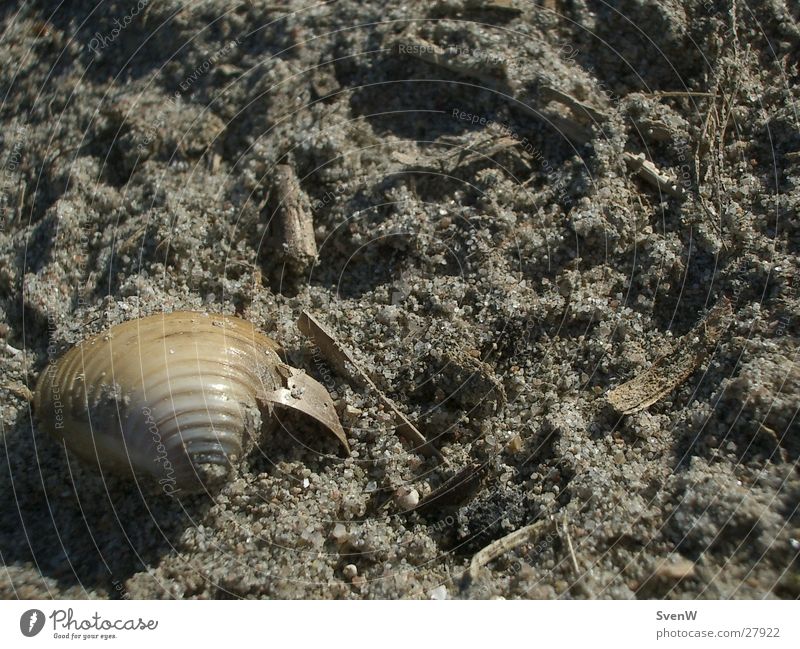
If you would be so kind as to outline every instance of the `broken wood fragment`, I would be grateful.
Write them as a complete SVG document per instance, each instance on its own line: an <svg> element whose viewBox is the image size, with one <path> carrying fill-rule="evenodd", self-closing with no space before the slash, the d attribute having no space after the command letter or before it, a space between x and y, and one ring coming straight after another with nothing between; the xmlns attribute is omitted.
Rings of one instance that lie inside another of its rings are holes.
<svg viewBox="0 0 800 649"><path fill-rule="evenodd" d="M282 258L294 273L303 274L313 265L317 257L317 248L314 233L313 219L308 199L301 187L293 168L289 165L283 164L275 167L273 184L276 198L275 217L275 235L280 246Z"/></svg>
<svg viewBox="0 0 800 649"><path fill-rule="evenodd" d="M641 411L665 397L685 381L695 370L706 356L708 348L714 344L728 325L732 312L730 301L723 297L720 302L711 309L703 321L679 339L673 351L655 361L652 366L641 374L609 391L606 397L607 401L618 413L626 415Z"/></svg>
<svg viewBox="0 0 800 649"><path fill-rule="evenodd" d="M675 198L685 198L685 193L682 187L659 171L652 162L646 159L642 153L638 156L625 151L624 159L628 167L645 181L649 184L657 188L661 191Z"/></svg>
<svg viewBox="0 0 800 649"><path fill-rule="evenodd" d="M396 427L397 432L414 445L414 449L436 457L444 461L440 451L430 444L425 437L411 422L390 398L381 390L377 386L371 377L356 361L350 352L317 320L308 311L303 311L297 323L298 327L303 334L312 339L324 356L339 374L355 382L359 385L368 387L376 392L379 397L399 421Z"/></svg>

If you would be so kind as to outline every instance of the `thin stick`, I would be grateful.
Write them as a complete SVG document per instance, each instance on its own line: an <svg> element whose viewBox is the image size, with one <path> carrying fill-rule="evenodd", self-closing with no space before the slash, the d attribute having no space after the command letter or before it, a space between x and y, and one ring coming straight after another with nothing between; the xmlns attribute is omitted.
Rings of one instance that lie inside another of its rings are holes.
<svg viewBox="0 0 800 649"><path fill-rule="evenodd" d="M580 568L575 553L568 525L566 511L564 511L562 521L563 530L566 538L568 548L576 576L580 576Z"/></svg>
<svg viewBox="0 0 800 649"><path fill-rule="evenodd" d="M335 336L331 333L307 311L303 311L297 324L301 332L313 340L321 352L336 370L341 375L363 386L367 386L376 392L383 402L400 421L396 428L397 432L404 437L417 448L424 453L437 457L440 461L447 463L441 452L428 442L424 435L418 430L398 407L384 392L379 389L371 377L356 361L352 355L338 340Z"/></svg>
<svg viewBox="0 0 800 649"><path fill-rule="evenodd" d="M649 97L680 97L689 96L712 97L716 98L716 94L711 92L689 91L657 91L650 93L642 93L642 96Z"/></svg>
<svg viewBox="0 0 800 649"><path fill-rule="evenodd" d="M573 112L579 114L584 113L590 117L594 122L602 122L607 121L608 115L588 104L580 101L568 94L549 86L541 86L540 93L545 101L555 101L570 108Z"/></svg>

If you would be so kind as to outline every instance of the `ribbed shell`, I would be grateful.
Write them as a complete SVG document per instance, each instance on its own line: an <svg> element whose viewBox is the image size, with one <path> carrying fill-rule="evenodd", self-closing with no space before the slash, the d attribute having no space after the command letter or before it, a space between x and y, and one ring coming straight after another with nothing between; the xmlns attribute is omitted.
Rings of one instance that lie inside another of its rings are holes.
<svg viewBox="0 0 800 649"><path fill-rule="evenodd" d="M262 422L255 395L278 388L276 372L278 344L257 331L252 324L235 317L194 312L177 312L128 321L84 341L46 368L38 382L34 404L40 424L82 459L99 464L102 469L120 472L148 473L158 479L165 490L199 490L227 477L231 463L249 450Z"/></svg>

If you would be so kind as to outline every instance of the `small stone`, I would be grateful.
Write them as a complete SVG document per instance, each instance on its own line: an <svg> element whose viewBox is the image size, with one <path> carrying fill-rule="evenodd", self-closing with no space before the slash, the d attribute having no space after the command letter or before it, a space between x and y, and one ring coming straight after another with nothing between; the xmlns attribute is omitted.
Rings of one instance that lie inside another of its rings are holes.
<svg viewBox="0 0 800 649"><path fill-rule="evenodd" d="M331 533L331 536L337 543L342 544L347 541L349 535L345 526L341 523L337 523L334 527Z"/></svg>
<svg viewBox="0 0 800 649"><path fill-rule="evenodd" d="M449 599L448 591L444 585L441 585L429 591L430 599L433 600L445 600Z"/></svg>
<svg viewBox="0 0 800 649"><path fill-rule="evenodd" d="M656 570L656 575L669 580L680 581L680 580L693 577L695 573L695 564L691 561L683 557L678 557L672 559L669 563L661 564Z"/></svg>
<svg viewBox="0 0 800 649"><path fill-rule="evenodd" d="M420 499L419 494L416 489L409 489L406 487L401 487L395 491L396 502L403 511L407 511L416 507Z"/></svg>
<svg viewBox="0 0 800 649"><path fill-rule="evenodd" d="M351 426L360 418L364 411L347 404L342 413L342 419L346 425Z"/></svg>
<svg viewBox="0 0 800 649"><path fill-rule="evenodd" d="M351 580L358 575L358 571L357 567L353 564L347 564L343 569L343 576L347 579Z"/></svg>

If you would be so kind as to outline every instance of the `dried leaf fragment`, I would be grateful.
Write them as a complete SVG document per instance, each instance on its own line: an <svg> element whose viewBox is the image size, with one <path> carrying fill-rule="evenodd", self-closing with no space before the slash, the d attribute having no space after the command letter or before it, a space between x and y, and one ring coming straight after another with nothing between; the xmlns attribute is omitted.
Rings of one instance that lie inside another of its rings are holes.
<svg viewBox="0 0 800 649"><path fill-rule="evenodd" d="M672 352L656 360L651 367L641 374L609 391L606 398L610 405L621 414L632 414L645 409L670 393L687 379L694 371L705 356L708 347L714 344L726 327L732 313L730 301L726 298L722 300L710 310L705 319L689 332L679 339L675 348Z"/></svg>

